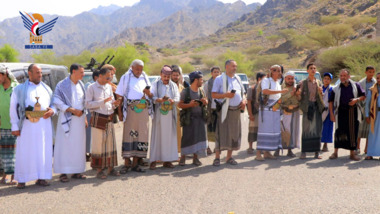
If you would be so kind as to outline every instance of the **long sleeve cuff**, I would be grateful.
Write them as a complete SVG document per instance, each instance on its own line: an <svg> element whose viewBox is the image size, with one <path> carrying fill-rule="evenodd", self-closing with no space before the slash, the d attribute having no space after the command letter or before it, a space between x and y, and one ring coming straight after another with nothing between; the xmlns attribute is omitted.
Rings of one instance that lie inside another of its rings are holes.
<svg viewBox="0 0 380 214"><path fill-rule="evenodd" d="M12 124L11 129L13 131L19 131L19 129L18 124Z"/></svg>

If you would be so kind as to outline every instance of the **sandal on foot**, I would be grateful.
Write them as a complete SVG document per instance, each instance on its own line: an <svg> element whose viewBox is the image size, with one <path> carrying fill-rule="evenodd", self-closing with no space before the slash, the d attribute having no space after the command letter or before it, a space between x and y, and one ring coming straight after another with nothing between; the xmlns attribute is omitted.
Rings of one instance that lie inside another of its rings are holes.
<svg viewBox="0 0 380 214"><path fill-rule="evenodd" d="M366 158L365 156L365 160L373 160L373 157L371 156L367 156Z"/></svg>
<svg viewBox="0 0 380 214"><path fill-rule="evenodd" d="M179 164L177 165L184 166L185 166L186 157L181 157L179 161Z"/></svg>
<svg viewBox="0 0 380 214"><path fill-rule="evenodd" d="M335 153L334 153L328 158L331 159L337 159L338 157L339 156Z"/></svg>
<svg viewBox="0 0 380 214"><path fill-rule="evenodd" d="M306 153L302 153L300 157L300 159L306 159Z"/></svg>
<svg viewBox="0 0 380 214"><path fill-rule="evenodd" d="M350 156L350 159L355 161L359 161L362 159L360 158L355 155L352 156Z"/></svg>
<svg viewBox="0 0 380 214"><path fill-rule="evenodd" d="M207 155L211 155L213 153L209 147L207 149Z"/></svg>
<svg viewBox="0 0 380 214"><path fill-rule="evenodd" d="M266 159L261 156L257 156L256 155L255 160L260 161L266 161L264 160Z"/></svg>
<svg viewBox="0 0 380 214"><path fill-rule="evenodd" d="M280 155L279 154L279 150L277 150L275 151L273 156L275 157L279 157ZM270 157L269 159L271 159Z"/></svg>
<svg viewBox="0 0 380 214"><path fill-rule="evenodd" d="M292 152L288 152L287 155L289 157L296 157L296 155Z"/></svg>
<svg viewBox="0 0 380 214"><path fill-rule="evenodd" d="M149 170L155 170L156 168L156 162L153 162L151 163L149 168L151 169Z"/></svg>
<svg viewBox="0 0 380 214"><path fill-rule="evenodd" d="M6 184L7 182L7 180L5 179L1 179L0 182L0 184Z"/></svg>
<svg viewBox="0 0 380 214"><path fill-rule="evenodd" d="M138 161L138 165L143 166L147 166L150 164L148 162L144 162L143 158L139 158Z"/></svg>
<svg viewBox="0 0 380 214"><path fill-rule="evenodd" d="M112 169L108 174L108 175L113 176L120 176L120 172L114 169Z"/></svg>
<svg viewBox="0 0 380 214"><path fill-rule="evenodd" d="M264 153L264 158L266 159L270 159L275 160L278 158L274 156L268 152L266 153Z"/></svg>
<svg viewBox="0 0 380 214"><path fill-rule="evenodd" d="M18 182L13 180L9 182L8 185L14 185L18 184Z"/></svg>
<svg viewBox="0 0 380 214"><path fill-rule="evenodd" d="M322 159L322 155L321 157L319 153L316 153L314 157L316 159Z"/></svg>
<svg viewBox="0 0 380 214"><path fill-rule="evenodd" d="M87 177L85 175L78 173L74 174L70 177L73 179L86 179Z"/></svg>
<svg viewBox="0 0 380 214"><path fill-rule="evenodd" d="M215 160L214 158L213 165L214 166L220 166L220 160L221 159L217 158Z"/></svg>
<svg viewBox="0 0 380 214"><path fill-rule="evenodd" d="M130 170L141 173L145 173L145 170L141 168L137 165Z"/></svg>
<svg viewBox="0 0 380 214"><path fill-rule="evenodd" d="M16 187L18 189L25 189L26 186L25 183L18 183Z"/></svg>
<svg viewBox="0 0 380 214"><path fill-rule="evenodd" d="M107 177L107 175L103 172L105 171L101 171L97 173L96 177L99 179L106 179Z"/></svg>
<svg viewBox="0 0 380 214"><path fill-rule="evenodd" d="M42 180L40 179L38 180L37 180L35 184L39 186L46 187L51 185L45 180Z"/></svg>
<svg viewBox="0 0 380 214"><path fill-rule="evenodd" d="M193 165L197 166L201 166L203 164L198 160L200 159L197 158L193 159Z"/></svg>
<svg viewBox="0 0 380 214"><path fill-rule="evenodd" d="M247 151L248 154L253 154L254 153L254 149L252 148L248 148Z"/></svg>
<svg viewBox="0 0 380 214"><path fill-rule="evenodd" d="M60 182L65 183L69 181L69 180L66 174L62 174L62 176L61 174L59 178Z"/></svg>
<svg viewBox="0 0 380 214"><path fill-rule="evenodd" d="M121 168L120 173L121 174L126 174L130 168L130 166L127 166L125 165Z"/></svg>
<svg viewBox="0 0 380 214"><path fill-rule="evenodd" d="M232 158L231 158L225 162L228 164L233 165L237 165L238 163Z"/></svg>
<svg viewBox="0 0 380 214"><path fill-rule="evenodd" d="M175 166L170 162L164 162L163 165L163 167L168 168L174 168Z"/></svg>

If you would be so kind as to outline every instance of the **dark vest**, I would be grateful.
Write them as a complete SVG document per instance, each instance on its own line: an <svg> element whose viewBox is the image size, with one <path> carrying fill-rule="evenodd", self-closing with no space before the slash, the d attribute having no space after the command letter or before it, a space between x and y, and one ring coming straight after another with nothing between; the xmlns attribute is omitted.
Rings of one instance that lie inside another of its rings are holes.
<svg viewBox="0 0 380 214"><path fill-rule="evenodd" d="M308 112L309 102L309 96L306 96L309 94L308 83L308 79L306 79L302 81L302 91L300 103L300 108L304 114ZM322 113L324 109L324 104L323 99L319 93L319 89L316 90L316 95L315 95L318 108L320 113ZM316 79L317 85L317 87L320 87L322 85L320 80Z"/></svg>

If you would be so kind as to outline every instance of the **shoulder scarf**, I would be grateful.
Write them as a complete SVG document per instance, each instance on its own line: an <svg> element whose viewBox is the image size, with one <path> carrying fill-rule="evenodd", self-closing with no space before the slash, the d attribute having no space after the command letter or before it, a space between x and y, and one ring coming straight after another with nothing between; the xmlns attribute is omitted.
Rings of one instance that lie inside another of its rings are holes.
<svg viewBox="0 0 380 214"><path fill-rule="evenodd" d="M338 117L337 117L339 109L340 101L341 89L340 84L333 88L333 90L335 94L334 102L334 106L335 112L334 112L336 124L335 128L337 131L338 127ZM355 82L350 79L350 83L352 86L354 98L357 98L358 94L358 90L356 86ZM359 113L363 112L361 110L361 106L356 104L358 112L357 119L359 122L359 124L362 120L362 115Z"/></svg>
<svg viewBox="0 0 380 214"><path fill-rule="evenodd" d="M21 132L23 124L23 122L25 119L25 103L27 95L29 83L29 80L27 80L22 84L21 84L14 88L13 94L14 92L17 96L18 101L17 110L18 115L19 119L18 126L20 132ZM47 91L50 97L50 107L54 106L53 105L53 100L52 91L48 85L41 81L40 83Z"/></svg>
<svg viewBox="0 0 380 214"><path fill-rule="evenodd" d="M72 99L72 93L73 93L71 89L71 80L69 75L68 77L58 83L54 92L54 99L58 99L60 100L68 106L71 107L72 105L71 101ZM60 121L66 136L68 136L70 129L72 115L71 113L66 111L67 112L61 112L65 115L63 116L61 121ZM84 85L82 81L78 81L84 94L84 96L83 103L85 100L85 90Z"/></svg>
<svg viewBox="0 0 380 214"><path fill-rule="evenodd" d="M374 84L369 90L371 91L371 95L370 112L370 118L371 132L374 133L374 129L377 113L377 100L379 95L378 88L378 84Z"/></svg>
<svg viewBox="0 0 380 214"><path fill-rule="evenodd" d="M223 123L227 116L227 114L229 106L229 102L230 98L225 98L225 102L223 106L222 107L222 123ZM227 91L228 83L228 79L226 74L225 71L222 75L223 85L223 93L226 93ZM238 81L241 88L241 96L243 100L243 96L244 88L239 77L235 74L234 76Z"/></svg>
<svg viewBox="0 0 380 214"><path fill-rule="evenodd" d="M132 69L129 69L123 76L121 82L122 80L124 84L123 85L127 87L125 92L123 96L124 97L123 114L123 122L125 122L127 117L128 111L128 104L130 104L128 101L128 95L130 87L129 88L130 80L130 79L133 74ZM150 116L153 116L153 107L152 102L148 102L148 112ZM150 85L149 82L149 80L147 76L143 70L142 74L143 76L147 86Z"/></svg>

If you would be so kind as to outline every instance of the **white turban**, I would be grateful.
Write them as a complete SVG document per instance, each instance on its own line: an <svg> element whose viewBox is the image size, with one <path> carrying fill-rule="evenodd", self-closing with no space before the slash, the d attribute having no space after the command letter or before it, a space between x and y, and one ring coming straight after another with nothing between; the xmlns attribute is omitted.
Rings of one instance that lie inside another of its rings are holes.
<svg viewBox="0 0 380 214"><path fill-rule="evenodd" d="M15 77L11 71L9 71L8 67L4 66L6 65L0 64L0 73L2 73L8 76L11 81L11 82L16 81L17 81Z"/></svg>
<svg viewBox="0 0 380 214"><path fill-rule="evenodd" d="M285 73L284 77L290 76L295 77L296 76L294 72L292 71L288 71L290 72Z"/></svg>

